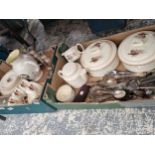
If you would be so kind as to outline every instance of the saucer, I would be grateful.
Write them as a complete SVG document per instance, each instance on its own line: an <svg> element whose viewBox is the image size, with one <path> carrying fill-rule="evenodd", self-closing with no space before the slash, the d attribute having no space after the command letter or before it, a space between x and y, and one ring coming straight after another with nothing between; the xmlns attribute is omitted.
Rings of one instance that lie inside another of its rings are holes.
<svg viewBox="0 0 155 155"><path fill-rule="evenodd" d="M2 78L0 82L0 91L2 95L10 95L14 90L19 83L20 83L21 79L13 70L11 70L5 74Z"/></svg>

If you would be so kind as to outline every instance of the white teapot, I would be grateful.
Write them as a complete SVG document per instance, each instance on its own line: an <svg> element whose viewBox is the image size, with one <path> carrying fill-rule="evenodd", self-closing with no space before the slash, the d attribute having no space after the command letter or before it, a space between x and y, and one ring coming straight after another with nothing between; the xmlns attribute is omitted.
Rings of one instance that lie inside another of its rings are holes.
<svg viewBox="0 0 155 155"><path fill-rule="evenodd" d="M58 75L65 81L73 87L75 88L79 88L84 85L87 81L87 75L86 70L82 68L80 64L72 62L68 62L70 63L65 64L62 69L63 70L58 71Z"/></svg>

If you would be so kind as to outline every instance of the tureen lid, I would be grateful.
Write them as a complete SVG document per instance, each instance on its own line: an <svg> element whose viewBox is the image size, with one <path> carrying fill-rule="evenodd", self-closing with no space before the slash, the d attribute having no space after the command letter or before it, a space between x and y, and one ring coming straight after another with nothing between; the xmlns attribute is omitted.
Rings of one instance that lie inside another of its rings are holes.
<svg viewBox="0 0 155 155"><path fill-rule="evenodd" d="M70 63L65 64L62 70L63 75L68 76L70 76L74 74L77 70L77 64L72 62L68 62Z"/></svg>
<svg viewBox="0 0 155 155"><path fill-rule="evenodd" d="M155 32L149 31L144 31L136 33L135 33L131 35L124 40L123 40L118 49L118 53L119 57L124 63L132 65L142 65L147 63L150 62L155 59Z"/></svg>
<svg viewBox="0 0 155 155"><path fill-rule="evenodd" d="M17 77L17 74L12 70L8 72L3 76L3 77L0 82L0 92L4 95L8 95L12 93L17 85L18 85L21 79L18 75Z"/></svg>
<svg viewBox="0 0 155 155"><path fill-rule="evenodd" d="M80 60L82 65L86 68L89 69L99 69L105 67L111 63L114 59L115 58L117 49L115 44L111 41L107 40L100 40L102 41L98 41L94 43L87 47L85 51L83 52L82 53L81 60Z"/></svg>

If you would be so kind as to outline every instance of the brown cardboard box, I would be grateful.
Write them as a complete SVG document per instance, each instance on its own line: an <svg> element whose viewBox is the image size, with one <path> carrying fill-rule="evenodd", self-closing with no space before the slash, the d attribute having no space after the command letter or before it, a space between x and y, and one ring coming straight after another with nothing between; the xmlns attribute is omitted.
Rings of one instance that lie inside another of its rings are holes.
<svg viewBox="0 0 155 155"><path fill-rule="evenodd" d="M64 58L61 57L59 53L59 51L57 51L56 54L57 60L58 58L57 62L51 83L47 85L46 91L49 96L49 97L45 99L47 103L48 103L53 106L54 106L59 109L80 109L100 108L108 108L133 107L150 107L155 106L155 100L151 99L143 100L138 100L122 102L117 101L112 102L96 103L74 103L60 103L53 99L56 97L54 97L55 93L59 86L61 86L64 82L57 74L58 70L60 70L64 64L65 62ZM120 33L110 36L93 40L84 42L82 44L86 47L92 43L98 40L104 40L102 39L110 40L116 43L117 47L121 42L121 41L125 39L128 36L134 33L141 31L155 31L155 25L150 25L152 26L149 26L141 28L128 31ZM51 93L52 92L54 93Z"/></svg>
<svg viewBox="0 0 155 155"><path fill-rule="evenodd" d="M7 64L5 61L1 61L0 64L0 80L5 74L6 73L10 70L11 70L12 66L11 68L11 65Z"/></svg>

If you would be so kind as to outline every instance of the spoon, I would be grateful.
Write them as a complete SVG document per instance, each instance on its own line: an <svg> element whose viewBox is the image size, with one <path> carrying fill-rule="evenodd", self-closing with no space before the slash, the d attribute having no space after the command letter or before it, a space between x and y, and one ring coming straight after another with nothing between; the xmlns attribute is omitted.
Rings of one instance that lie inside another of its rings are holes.
<svg viewBox="0 0 155 155"><path fill-rule="evenodd" d="M116 90L114 91L114 95L115 99L121 100L124 101L129 100L133 98L133 93L132 92L128 90L123 89L121 90Z"/></svg>
<svg viewBox="0 0 155 155"><path fill-rule="evenodd" d="M106 102L104 101L114 100L113 96L111 95L106 95L102 96L97 96L94 100L93 98L92 102Z"/></svg>
<svg viewBox="0 0 155 155"><path fill-rule="evenodd" d="M122 100L127 100L132 98L132 93L128 90L122 89L110 90L106 90L101 87L95 88L96 87L92 88L91 88L90 92L91 90L91 95L95 97L98 96L102 96L108 94L112 95L115 99Z"/></svg>
<svg viewBox="0 0 155 155"><path fill-rule="evenodd" d="M139 77L144 77L148 74L145 72L138 73L130 72L119 72L115 70L116 71L113 71L106 76L109 77L113 77L115 79L126 78Z"/></svg>

